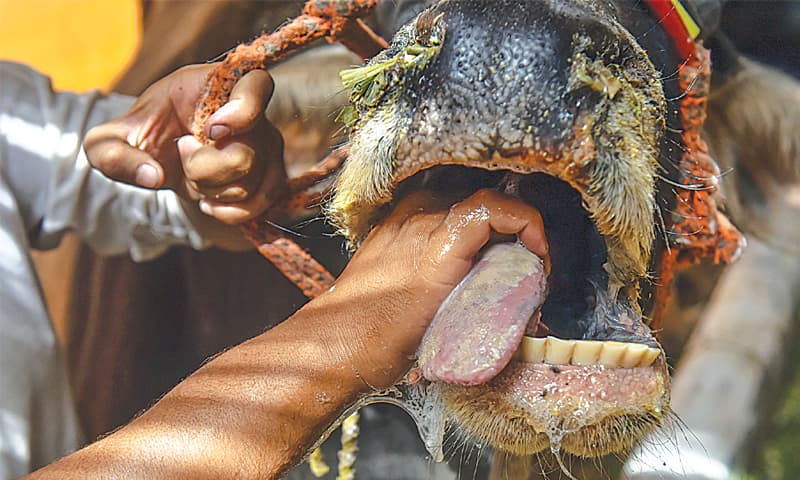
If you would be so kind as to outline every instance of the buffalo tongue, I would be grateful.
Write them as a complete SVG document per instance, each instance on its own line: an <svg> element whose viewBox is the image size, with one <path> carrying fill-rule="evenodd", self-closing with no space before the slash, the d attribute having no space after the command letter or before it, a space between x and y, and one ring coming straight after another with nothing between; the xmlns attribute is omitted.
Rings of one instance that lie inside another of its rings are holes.
<svg viewBox="0 0 800 480"><path fill-rule="evenodd" d="M442 304L423 338L419 351L419 363L424 377L430 380L465 385L475 385L485 383L495 376L507 365L520 342L530 318L544 301L546 293L546 274L543 261L519 243L501 243L489 247L481 258Z"/></svg>

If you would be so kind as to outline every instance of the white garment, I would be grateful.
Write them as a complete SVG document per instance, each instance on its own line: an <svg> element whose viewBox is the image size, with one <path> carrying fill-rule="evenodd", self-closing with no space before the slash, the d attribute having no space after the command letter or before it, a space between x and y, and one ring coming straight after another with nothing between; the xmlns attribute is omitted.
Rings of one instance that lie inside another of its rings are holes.
<svg viewBox="0 0 800 480"><path fill-rule="evenodd" d="M66 230L73 230L99 253L114 254L128 252L136 260L152 258L173 244L188 244L198 249L206 246L185 215L177 197L170 191L151 191L113 182L90 168L81 146L83 135L91 127L123 114L134 99L120 96L104 97L97 93L79 95L53 92L47 78L24 66L0 61L0 479L16 478L78 448L82 441L64 366L29 252L31 248L44 249L56 247Z"/></svg>

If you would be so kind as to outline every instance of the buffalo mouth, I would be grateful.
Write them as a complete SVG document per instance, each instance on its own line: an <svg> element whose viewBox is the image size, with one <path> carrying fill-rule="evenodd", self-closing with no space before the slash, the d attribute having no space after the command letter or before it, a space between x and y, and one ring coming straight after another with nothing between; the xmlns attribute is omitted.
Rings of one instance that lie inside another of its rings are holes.
<svg viewBox="0 0 800 480"><path fill-rule="evenodd" d="M505 247L510 253L496 253L498 245L514 245L514 238L499 238L493 241L465 279L444 302L420 347L418 364L426 380L439 383L450 416L464 430L479 441L516 454L531 454L546 448L582 456L597 456L629 448L642 434L660 423L668 404L668 382L664 354L629 298L622 293L613 298L609 292L608 255L606 243L585 207L580 193L563 181L545 173L519 174L507 170L489 171L479 168L449 165L429 168L403 181L393 193L396 200L411 191L424 190L458 201L481 189L495 189L515 195L540 211L550 247L547 272L542 262L527 263L526 256L536 257L522 247Z"/></svg>
<svg viewBox="0 0 800 480"><path fill-rule="evenodd" d="M342 72L351 93L351 108L342 116L352 129L349 156L338 177L327 211L341 234L356 245L403 194L422 189L459 201L487 187L517 196L540 211L549 245L549 267L507 238L489 247L440 309L418 353L423 377L439 385L449 414L461 428L483 443L516 454L530 454L548 447L587 457L623 450L660 421L668 404L668 376L662 351L642 320L639 287L648 280L655 234L655 193L666 117L666 101L658 72L643 49L603 3L592 0L519 2L510 0L478 0L466 2L439 2L397 32L390 47L363 68ZM454 306L458 313L441 313Z"/></svg>

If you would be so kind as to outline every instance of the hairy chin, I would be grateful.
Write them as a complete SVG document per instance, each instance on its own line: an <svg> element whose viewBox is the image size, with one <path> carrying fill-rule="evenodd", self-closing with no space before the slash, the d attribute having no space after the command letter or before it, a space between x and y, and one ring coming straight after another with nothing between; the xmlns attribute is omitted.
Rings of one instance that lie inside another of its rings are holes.
<svg viewBox="0 0 800 480"><path fill-rule="evenodd" d="M442 394L449 417L453 418L461 429L477 441L516 455L530 455L548 448L582 457L596 457L611 453L628 451L648 432L661 425L667 414L669 399L669 377L663 360L652 366L632 368L605 368L594 366L566 370L543 364L514 363L495 379L483 386L465 387L441 384Z"/></svg>

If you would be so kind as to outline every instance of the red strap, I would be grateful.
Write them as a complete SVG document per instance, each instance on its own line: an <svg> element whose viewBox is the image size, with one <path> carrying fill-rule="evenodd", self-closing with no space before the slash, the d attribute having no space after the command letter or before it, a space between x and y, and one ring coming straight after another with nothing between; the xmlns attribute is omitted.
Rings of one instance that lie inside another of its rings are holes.
<svg viewBox="0 0 800 480"><path fill-rule="evenodd" d="M652 12L659 20L659 22L672 39L674 46L683 59L687 59L696 53L696 48L695 39L699 33L699 28L679 0L645 0Z"/></svg>

